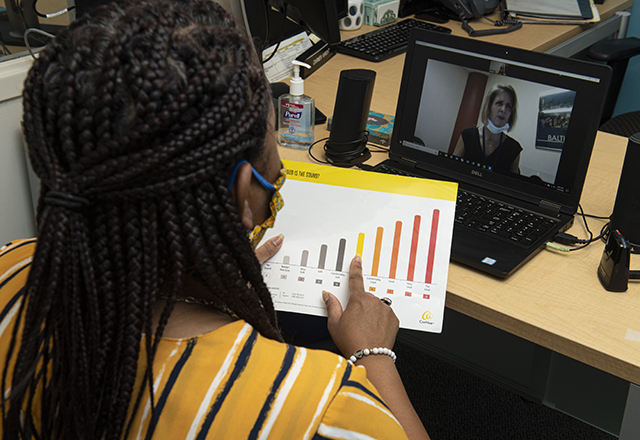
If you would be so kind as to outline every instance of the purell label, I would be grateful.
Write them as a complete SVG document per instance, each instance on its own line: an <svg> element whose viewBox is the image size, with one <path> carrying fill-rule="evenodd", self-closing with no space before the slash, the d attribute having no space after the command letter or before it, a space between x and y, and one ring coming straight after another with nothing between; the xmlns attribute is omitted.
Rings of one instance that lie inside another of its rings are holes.
<svg viewBox="0 0 640 440"><path fill-rule="evenodd" d="M285 110L283 116L285 117L283 118L296 119L300 119L302 115L302 112L294 112L289 110Z"/></svg>
<svg viewBox="0 0 640 440"><path fill-rule="evenodd" d="M286 119L293 119L300 120L302 116L302 112L304 108L303 104L299 104L288 102L282 102L282 106L287 109L283 113L283 117Z"/></svg>

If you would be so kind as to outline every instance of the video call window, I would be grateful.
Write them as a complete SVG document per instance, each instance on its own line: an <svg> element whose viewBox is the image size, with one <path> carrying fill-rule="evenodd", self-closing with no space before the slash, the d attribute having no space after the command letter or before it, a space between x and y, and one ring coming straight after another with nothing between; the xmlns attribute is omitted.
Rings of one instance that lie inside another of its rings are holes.
<svg viewBox="0 0 640 440"><path fill-rule="evenodd" d="M550 185L554 183L576 95L574 91L510 77L503 75L505 65L498 62L491 64L492 73L432 60L428 60L413 140L402 142L406 146L444 156L491 171L529 178ZM487 99L492 92L492 100Z"/></svg>

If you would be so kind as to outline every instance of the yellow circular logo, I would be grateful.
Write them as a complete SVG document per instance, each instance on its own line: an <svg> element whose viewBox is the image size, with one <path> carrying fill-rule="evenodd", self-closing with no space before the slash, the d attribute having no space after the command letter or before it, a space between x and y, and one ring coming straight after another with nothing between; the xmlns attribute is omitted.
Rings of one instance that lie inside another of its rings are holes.
<svg viewBox="0 0 640 440"><path fill-rule="evenodd" d="M423 321L424 320L428 320L433 318L433 314L429 311L425 311L422 316Z"/></svg>

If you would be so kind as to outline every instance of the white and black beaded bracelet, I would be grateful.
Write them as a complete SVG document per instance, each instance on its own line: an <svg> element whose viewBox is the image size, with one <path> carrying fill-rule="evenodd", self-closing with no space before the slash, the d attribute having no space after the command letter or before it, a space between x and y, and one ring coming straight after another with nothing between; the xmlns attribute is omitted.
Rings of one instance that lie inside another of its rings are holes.
<svg viewBox="0 0 640 440"><path fill-rule="evenodd" d="M375 348L369 349L358 350L348 359L353 363L360 359L364 356L368 356L372 354L375 355L381 354L390 356L393 360L395 364L396 360L396 355L391 349L385 348Z"/></svg>

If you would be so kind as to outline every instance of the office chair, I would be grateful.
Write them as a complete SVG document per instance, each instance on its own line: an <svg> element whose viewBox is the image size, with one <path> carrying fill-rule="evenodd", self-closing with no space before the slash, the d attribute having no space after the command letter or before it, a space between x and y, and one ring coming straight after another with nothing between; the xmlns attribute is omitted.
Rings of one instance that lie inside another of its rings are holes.
<svg viewBox="0 0 640 440"><path fill-rule="evenodd" d="M613 113L630 58L640 54L640 39L635 37L626 37L628 38L614 39L601 41L591 46L587 52L588 57L597 61L606 62L612 69L612 77L608 93L606 98L599 129L601 131L628 137L636 133L640 132L640 110L622 114L612 118Z"/></svg>

